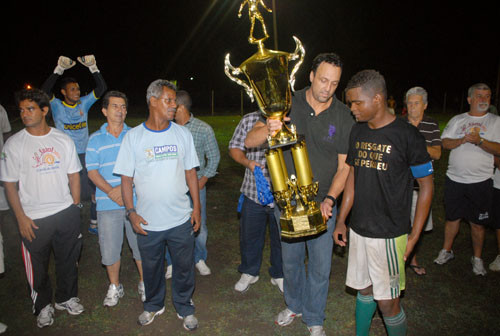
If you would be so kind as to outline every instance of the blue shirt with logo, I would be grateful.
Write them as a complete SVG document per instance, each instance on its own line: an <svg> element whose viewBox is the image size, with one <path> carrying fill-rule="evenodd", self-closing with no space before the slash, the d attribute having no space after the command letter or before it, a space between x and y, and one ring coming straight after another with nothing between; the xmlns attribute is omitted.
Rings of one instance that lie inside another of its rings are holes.
<svg viewBox="0 0 500 336"><path fill-rule="evenodd" d="M53 118L56 128L61 130L70 136L74 141L78 154L82 154L85 153L89 136L87 123L88 121L88 112L91 107L98 99L93 92L83 97L74 105L69 105L55 97L50 101Z"/></svg>
<svg viewBox="0 0 500 336"><path fill-rule="evenodd" d="M191 133L187 128L170 122L169 127L160 131L150 130L144 123L128 131L123 140L113 171L116 174L133 177L134 184L137 196L137 213L147 221L148 225L142 225L144 230L153 231L161 231L170 229L183 224L191 217L192 210L187 193L188 189L184 171L199 167L199 162Z"/></svg>

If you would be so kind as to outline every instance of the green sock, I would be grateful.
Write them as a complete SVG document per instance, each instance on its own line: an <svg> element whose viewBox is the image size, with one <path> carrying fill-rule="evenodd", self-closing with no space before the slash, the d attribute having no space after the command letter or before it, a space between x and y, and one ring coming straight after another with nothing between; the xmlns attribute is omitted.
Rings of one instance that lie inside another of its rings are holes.
<svg viewBox="0 0 500 336"><path fill-rule="evenodd" d="M405 336L407 333L407 321L406 316L402 307L401 308L400 313L394 316L390 317L385 317L383 318L385 323L388 335L389 336Z"/></svg>
<svg viewBox="0 0 500 336"><path fill-rule="evenodd" d="M377 307L377 304L374 300L373 295L365 296L358 292L356 300L356 308L355 312L356 326L356 336L364 336L369 334L369 330L371 325L372 319Z"/></svg>

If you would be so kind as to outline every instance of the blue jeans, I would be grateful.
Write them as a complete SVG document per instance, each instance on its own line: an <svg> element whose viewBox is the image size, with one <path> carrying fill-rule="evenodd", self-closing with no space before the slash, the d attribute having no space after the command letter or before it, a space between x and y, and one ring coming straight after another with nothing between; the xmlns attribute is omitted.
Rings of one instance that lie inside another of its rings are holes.
<svg viewBox="0 0 500 336"><path fill-rule="evenodd" d="M193 259L194 243L194 237L190 218L186 223L168 230L162 231L146 231L149 235L137 235L137 240L142 260L143 275L146 294L146 300L144 303L144 310L151 312L160 310L164 307L164 303L166 292L166 286L164 260L166 245L168 244L172 258L173 266L173 270L171 287L173 304L178 314L183 317L193 314L195 309L191 300L195 285L195 276Z"/></svg>
<svg viewBox="0 0 500 336"><path fill-rule="evenodd" d="M200 229L195 234L195 243L194 260L195 264L202 260L206 261L207 257L207 250L206 245L208 233L207 228L206 202L206 187L205 187L199 191L201 211L201 222ZM168 266L172 264L172 263L168 248L165 255L166 262ZM192 200L190 196L191 206L193 206Z"/></svg>
<svg viewBox="0 0 500 336"><path fill-rule="evenodd" d="M238 268L238 272L249 274L253 276L259 275L260 269L262 262L262 254L264 246L267 226L269 223L270 247L270 261L271 265L268 271L272 278L283 278L281 247L280 235L279 230L274 214L274 209L256 203L245 196L242 207L240 222L240 245L241 263Z"/></svg>
<svg viewBox="0 0 500 336"><path fill-rule="evenodd" d="M308 238L291 241L282 241L282 250L284 281L284 295L286 304L289 309L296 313L302 313L302 320L307 326L322 325L325 318L325 310L327 299L333 247L333 239L332 234L335 228L336 212L336 207L332 212L332 216L327 223L327 232L313 238ZM306 249L308 258L307 269L307 273L305 264L306 256ZM275 213L279 221L279 209Z"/></svg>

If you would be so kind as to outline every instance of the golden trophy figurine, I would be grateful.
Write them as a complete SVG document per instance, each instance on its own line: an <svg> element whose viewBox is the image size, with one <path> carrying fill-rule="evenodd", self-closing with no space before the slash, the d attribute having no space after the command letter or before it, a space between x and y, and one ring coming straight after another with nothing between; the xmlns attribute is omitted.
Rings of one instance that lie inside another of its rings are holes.
<svg viewBox="0 0 500 336"><path fill-rule="evenodd" d="M281 236L287 238L296 238L318 234L326 231L326 224L315 198L318 190L318 182L314 182L305 142L302 137L297 135L294 125L287 126L283 121L283 117L290 111L292 101L291 96L295 80L295 74L302 63L305 55L305 51L299 39L294 36L296 47L295 51L291 53L266 49L263 43L268 37L264 21L258 9L259 4L269 11L262 0L243 0L238 15L241 16L241 12L244 6L248 3L251 25L249 43L257 45L258 49L256 53L243 62L239 67L231 66L229 53L225 58L225 73L232 80L244 88L253 103L255 98L259 107L265 117L282 121L283 128L267 139L269 148L266 152L266 159L272 182L275 201L282 211L280 216ZM283 146L290 146L294 163L296 174L289 177L282 150ZM255 38L253 34L255 19L259 20L263 26L264 38ZM289 61L297 61L289 75ZM237 77L243 73L249 82Z"/></svg>
<svg viewBox="0 0 500 336"><path fill-rule="evenodd" d="M264 34L264 39L268 38L267 30L262 16L258 8L259 4L265 9L269 12L273 11L267 7L262 0L244 0L240 6L238 14L239 19L241 17L241 13L246 3L248 6L249 18L251 22L251 26L249 38L249 43L255 43L258 41L253 37L253 33L255 24L255 19L260 20Z"/></svg>

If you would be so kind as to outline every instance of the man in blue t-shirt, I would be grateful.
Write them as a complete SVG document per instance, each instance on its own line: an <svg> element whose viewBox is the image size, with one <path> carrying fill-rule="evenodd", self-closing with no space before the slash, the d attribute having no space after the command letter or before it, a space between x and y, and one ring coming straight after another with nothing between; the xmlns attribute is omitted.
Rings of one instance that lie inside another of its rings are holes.
<svg viewBox="0 0 500 336"><path fill-rule="evenodd" d="M141 258L137 243L137 236L126 216L121 193L121 180L119 176L113 174L113 169L123 138L130 128L125 124L128 102L125 94L118 91L110 91L103 97L102 111L107 120L100 129L91 135L87 146L86 161L89 179L96 185L97 216L99 224L99 243L102 259L102 264L105 265L110 284L103 305L108 307L115 306L124 294L123 285L119 282L120 260L125 230L127 239L139 272L140 278L138 289L141 300L145 300L144 284L142 280L142 267Z"/></svg>
<svg viewBox="0 0 500 336"><path fill-rule="evenodd" d="M88 131L88 112L92 105L103 95L107 88L106 84L97 66L94 55L88 55L76 58L83 65L88 67L94 78L97 87L90 93L81 98L79 83L73 78L68 77L61 80L61 92L63 99L56 98L52 91L56 82L63 73L74 66L76 62L65 56L60 56L56 67L51 75L47 79L42 86L42 90L46 92L51 98L50 102L53 120L56 127L69 135L74 142L83 169L80 173L81 183L81 199L84 200L91 198L91 221L89 229L90 233L97 234L97 221L95 207L95 186L88 180L87 171L85 168L85 153L89 136Z"/></svg>
<svg viewBox="0 0 500 336"><path fill-rule="evenodd" d="M142 261L146 298L143 312L138 319L139 325L147 325L153 322L154 318L165 311L166 280L164 276L164 258L167 244L173 267L172 282L172 299L179 318L183 320L184 329L195 330L199 323L194 315L195 308L192 299L195 283L194 260L194 232L198 231L201 223L199 190L196 169L199 163L192 135L188 129L173 122L176 109L176 87L168 81L160 79L152 82L147 89L147 99L149 115L147 120L127 133L122 142L113 173L121 175L122 195L128 218L137 234L137 239ZM137 207L133 201L133 186L137 196ZM191 206L188 191L192 198L193 208Z"/></svg>

